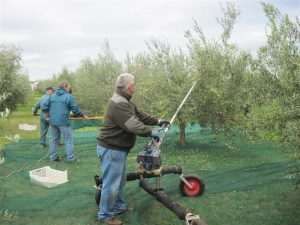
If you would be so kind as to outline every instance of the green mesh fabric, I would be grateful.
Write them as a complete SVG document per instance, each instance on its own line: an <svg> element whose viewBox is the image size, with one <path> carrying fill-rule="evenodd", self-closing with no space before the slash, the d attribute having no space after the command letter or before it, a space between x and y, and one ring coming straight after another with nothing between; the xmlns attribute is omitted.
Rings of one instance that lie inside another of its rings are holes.
<svg viewBox="0 0 300 225"><path fill-rule="evenodd" d="M78 120L74 120L70 119L69 122L70 120L70 125L73 130L78 129L85 127L100 127L102 125L102 121L99 119L94 119Z"/></svg>
<svg viewBox="0 0 300 225"><path fill-rule="evenodd" d="M179 180L178 175L169 174L160 178L161 185L172 199L195 214L197 214L210 225L229 224L244 225L248 224L271 225L278 224L291 225L300 224L300 189L293 189L294 184L289 175L290 171L300 167L300 162L275 148L271 143L253 143L242 137L229 140L223 137L213 135L210 131L201 129L198 125L187 127L186 132L187 144L185 148L181 148L178 141L178 128L175 124L169 131L163 144L161 150L163 166L183 166L185 174L199 174L206 184L206 191L201 197L182 197L179 191ZM100 174L99 163L96 154L96 138L99 133L99 128L89 128L89 130L79 130L73 131L75 154L80 161L76 163L69 163L65 160L60 162L49 162L48 148L40 148L37 140L24 140L6 145L2 153L5 159L4 164L0 164L0 224L21 224L52 225L99 224L96 217L98 209L94 201L95 191L93 178L95 174ZM137 180L126 183L124 194L128 206L136 209L134 211L123 214L121 218L127 225L168 225L185 224L170 211L139 187ZM45 166L62 171L68 170L68 182L50 189L34 184L30 182L29 171ZM138 138L137 143L128 156L127 170L132 173L137 170L136 156L144 147L148 140L147 138ZM66 159L64 146L59 146L59 154L62 158ZM148 183L155 184L155 178L150 178Z"/></svg>

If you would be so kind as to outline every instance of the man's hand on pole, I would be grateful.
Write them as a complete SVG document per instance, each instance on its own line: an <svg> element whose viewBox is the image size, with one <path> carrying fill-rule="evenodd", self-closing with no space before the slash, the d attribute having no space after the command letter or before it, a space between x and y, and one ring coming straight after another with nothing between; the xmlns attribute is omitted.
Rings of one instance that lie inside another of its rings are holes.
<svg viewBox="0 0 300 225"><path fill-rule="evenodd" d="M166 120L159 119L158 122L158 126L163 127L165 127L170 124L170 122Z"/></svg>

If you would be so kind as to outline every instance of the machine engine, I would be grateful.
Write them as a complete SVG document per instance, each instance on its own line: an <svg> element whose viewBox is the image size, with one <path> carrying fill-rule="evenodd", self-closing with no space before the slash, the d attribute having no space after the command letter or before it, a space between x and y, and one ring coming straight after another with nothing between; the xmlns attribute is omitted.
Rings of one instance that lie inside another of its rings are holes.
<svg viewBox="0 0 300 225"><path fill-rule="evenodd" d="M152 171L160 169L162 164L160 156L160 150L158 146L156 141L152 139L145 147L145 149L139 153L137 157L137 161L146 172L148 171Z"/></svg>

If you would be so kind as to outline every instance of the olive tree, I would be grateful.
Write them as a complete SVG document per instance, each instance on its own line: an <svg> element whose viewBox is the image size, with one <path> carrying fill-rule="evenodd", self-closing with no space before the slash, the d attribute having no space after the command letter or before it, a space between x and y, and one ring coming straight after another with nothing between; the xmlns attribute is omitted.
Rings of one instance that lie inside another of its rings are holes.
<svg viewBox="0 0 300 225"><path fill-rule="evenodd" d="M4 111L7 108L11 110L15 110L18 104L26 103L28 97L30 93L30 85L28 76L22 74L20 70L21 70L20 61L21 63L21 50L13 46L7 46L1 45L0 48L0 94L1 98L0 107L0 111Z"/></svg>
<svg viewBox="0 0 300 225"><path fill-rule="evenodd" d="M138 84L137 93L134 97L135 102L144 110L160 117L170 120L173 115L193 83L193 78L190 71L190 60L181 50L172 48L168 43L153 39L147 43L148 47L148 52L139 53L133 58L128 57L126 62L127 70L136 75L136 80ZM186 142L185 137L185 129L186 123L190 122L194 113L189 100L182 109L177 118L180 130L179 138L181 146L185 146Z"/></svg>
<svg viewBox="0 0 300 225"><path fill-rule="evenodd" d="M230 37L235 23L239 14L239 9L232 3L227 3L226 7L222 7L223 16L217 20L222 27L223 31L218 39L208 41L203 32L195 20L194 30L186 33L189 42L189 46L193 67L193 71L198 82L195 92L194 100L196 109L196 116L199 122L202 127L209 127L216 131L228 131L232 128L241 123L244 116L244 108L247 102L248 95L245 89L246 80L252 73L250 69L252 58L248 52L244 51L240 51L236 45L230 42Z"/></svg>
<svg viewBox="0 0 300 225"><path fill-rule="evenodd" d="M259 75L256 76L257 85L256 94L252 99L250 112L249 116L252 117L245 124L249 136L261 139L273 140L292 145L299 150L300 148L300 74L300 58L299 54L300 34L300 25L298 17L294 23L287 15L283 15L275 7L270 4L262 3L263 9L268 20L266 29L267 43L259 48L255 73Z"/></svg>
<svg viewBox="0 0 300 225"><path fill-rule="evenodd" d="M81 108L90 115L96 115L103 114L108 100L111 96L114 90L114 85L117 77L122 71L122 63L117 60L111 51L108 42L105 42L103 48L103 52L99 53L98 57L94 60L87 58L81 61L79 68L74 72L74 77L72 81L72 92Z"/></svg>
<svg viewBox="0 0 300 225"><path fill-rule="evenodd" d="M50 79L42 80L39 81L37 87L36 91L40 92L41 93L45 93L45 89L49 86L51 86L58 87L61 82L63 81L67 81L71 83L72 84L74 79L74 75L71 71L70 73L66 67L63 67L61 72L60 72L56 75L54 74Z"/></svg>

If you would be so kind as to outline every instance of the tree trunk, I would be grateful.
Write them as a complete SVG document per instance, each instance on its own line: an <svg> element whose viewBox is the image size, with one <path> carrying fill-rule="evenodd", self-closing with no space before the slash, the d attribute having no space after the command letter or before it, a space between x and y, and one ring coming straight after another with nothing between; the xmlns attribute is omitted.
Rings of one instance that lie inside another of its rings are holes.
<svg viewBox="0 0 300 225"><path fill-rule="evenodd" d="M185 130L185 123L179 123L179 130L180 128L179 138L181 147L185 147L186 145Z"/></svg>

